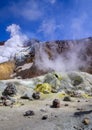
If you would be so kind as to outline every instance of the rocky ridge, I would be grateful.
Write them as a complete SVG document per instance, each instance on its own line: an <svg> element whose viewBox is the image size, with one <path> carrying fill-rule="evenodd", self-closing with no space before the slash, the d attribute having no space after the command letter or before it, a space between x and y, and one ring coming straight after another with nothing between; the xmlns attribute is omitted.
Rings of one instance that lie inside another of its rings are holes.
<svg viewBox="0 0 92 130"><path fill-rule="evenodd" d="M52 63L58 62L55 60L59 58L57 57L62 57L63 60L63 62L64 60L68 67L69 66L69 62L73 62L76 57L78 61L74 63L73 67L74 67L78 64L80 64L77 69L73 68L73 70L79 70L84 71L90 73L92 73L92 39L90 36L89 38L78 40L64 40L50 41L42 43L37 40L31 40L25 43L24 49L19 53L15 55L14 59L14 63L16 67L14 68L13 69L13 73L8 76L8 78L12 78L16 77L21 78L30 78L38 76L45 74L49 72L55 71L51 65L51 67L49 66L46 67L45 63L46 64L50 64L46 62L50 61ZM66 69L72 71L71 65L70 68ZM74 54L74 58L72 57ZM69 60L72 59L72 61ZM8 63L7 61L6 65ZM45 69L43 67L44 65ZM82 65L81 63L82 60ZM1 67L1 63L0 65Z"/></svg>

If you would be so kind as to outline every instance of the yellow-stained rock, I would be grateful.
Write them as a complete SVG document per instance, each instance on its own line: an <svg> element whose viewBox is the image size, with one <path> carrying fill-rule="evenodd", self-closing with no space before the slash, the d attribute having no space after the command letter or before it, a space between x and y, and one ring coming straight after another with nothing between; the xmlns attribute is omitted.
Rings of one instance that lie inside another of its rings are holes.
<svg viewBox="0 0 92 130"><path fill-rule="evenodd" d="M5 62L0 64L0 80L9 79L11 75L11 73L12 75L15 67L15 63L13 62L8 61L10 62Z"/></svg>
<svg viewBox="0 0 92 130"><path fill-rule="evenodd" d="M50 84L46 83L42 83L44 84L38 84L35 89L36 92L41 92L45 94L51 93L52 88Z"/></svg>

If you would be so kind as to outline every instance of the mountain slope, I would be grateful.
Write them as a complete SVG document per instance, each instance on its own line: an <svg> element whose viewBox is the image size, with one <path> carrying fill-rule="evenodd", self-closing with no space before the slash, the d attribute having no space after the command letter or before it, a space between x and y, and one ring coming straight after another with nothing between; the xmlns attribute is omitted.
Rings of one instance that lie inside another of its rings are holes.
<svg viewBox="0 0 92 130"><path fill-rule="evenodd" d="M22 52L18 53L14 58L15 64L14 63L12 64L11 65L7 62L6 64L0 64L4 67L8 69L9 65L13 67L9 67L12 68L7 74L7 76L5 76L5 72L3 73L0 79L4 78L4 79L12 77L12 78L16 77L21 78L30 78L38 76L52 71L71 71L75 70L77 71L82 70L80 71L85 71L92 74L92 39L90 36L89 38L78 40L61 40L46 42L40 42L36 40L32 41L32 40L27 42L24 44L25 46ZM8 64L8 67L7 65Z"/></svg>
<svg viewBox="0 0 92 130"><path fill-rule="evenodd" d="M60 69L60 71L64 71L62 70L63 68L67 70L63 70L66 71L77 70L85 71L89 73L92 73L92 38L86 38L88 39L84 39L73 41L74 40L67 41L69 40L61 41L55 41L42 43L34 44L33 48L30 52L30 58L28 59L32 59L33 65L29 67L30 68L24 70L18 71L17 72L16 76L21 76L23 78L30 78L41 75L54 70L57 71ZM64 67L62 67L61 63L62 65L63 63ZM25 65L25 62L24 63Z"/></svg>

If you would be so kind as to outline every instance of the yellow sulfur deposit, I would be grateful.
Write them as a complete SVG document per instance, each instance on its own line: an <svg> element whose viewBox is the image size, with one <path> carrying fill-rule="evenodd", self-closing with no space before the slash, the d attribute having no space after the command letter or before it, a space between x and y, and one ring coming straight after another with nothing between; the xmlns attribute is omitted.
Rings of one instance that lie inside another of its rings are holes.
<svg viewBox="0 0 92 130"><path fill-rule="evenodd" d="M45 94L51 93L52 87L51 89L51 85L47 83L42 83L44 84L38 84L35 89L36 92L41 92Z"/></svg>

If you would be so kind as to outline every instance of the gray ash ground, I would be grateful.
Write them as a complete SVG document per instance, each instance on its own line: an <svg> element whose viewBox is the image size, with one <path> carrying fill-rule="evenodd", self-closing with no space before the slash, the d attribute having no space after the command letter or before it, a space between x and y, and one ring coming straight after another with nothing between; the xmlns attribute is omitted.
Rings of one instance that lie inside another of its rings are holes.
<svg viewBox="0 0 92 130"><path fill-rule="evenodd" d="M73 100L72 102L68 102L69 106L65 107L66 102L61 99L60 98L61 106L60 108L51 108L50 105L51 105L53 100L52 99L38 100L31 101L27 100L21 100L22 103L24 103L24 105L18 105L13 106L13 108L10 107L0 106L0 130L38 130L91 130L92 128L92 99L88 99L88 102L86 102L86 99L80 99L80 102L76 102L79 100L76 98L71 99ZM22 115L29 110L33 110L35 113L35 115L34 116L26 117L26 118ZM86 126L83 122L83 121L86 117L89 121L89 122ZM48 118L46 120L42 120L42 117L45 116L46 114Z"/></svg>

